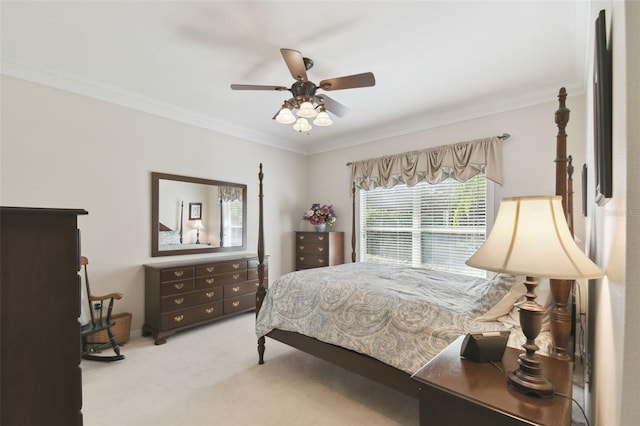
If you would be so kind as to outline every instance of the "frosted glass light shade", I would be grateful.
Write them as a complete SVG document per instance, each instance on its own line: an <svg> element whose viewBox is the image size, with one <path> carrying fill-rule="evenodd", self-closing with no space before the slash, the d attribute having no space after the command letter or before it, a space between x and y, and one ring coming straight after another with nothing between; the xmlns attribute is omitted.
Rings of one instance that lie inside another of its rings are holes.
<svg viewBox="0 0 640 426"><path fill-rule="evenodd" d="M503 199L493 228L483 245L466 261L467 265L477 268L520 275L558 279L599 278L605 273L588 258L576 244L571 235L565 219L560 196L532 196L508 198Z"/></svg>
<svg viewBox="0 0 640 426"><path fill-rule="evenodd" d="M284 124L290 124L295 122L296 120L295 116L293 114L289 108L283 107L279 112L276 117L276 121L279 123Z"/></svg>
<svg viewBox="0 0 640 426"><path fill-rule="evenodd" d="M301 103L299 109L297 113L298 117L308 118L312 118L316 116L318 114L311 103L312 102L306 101Z"/></svg>
<svg viewBox="0 0 640 426"><path fill-rule="evenodd" d="M314 125L323 127L328 126L330 126L333 122L326 111L321 111L314 120L313 123Z"/></svg>
<svg viewBox="0 0 640 426"><path fill-rule="evenodd" d="M296 122L293 127L293 130L300 132L306 132L311 130L312 128L307 119L303 118L298 118Z"/></svg>

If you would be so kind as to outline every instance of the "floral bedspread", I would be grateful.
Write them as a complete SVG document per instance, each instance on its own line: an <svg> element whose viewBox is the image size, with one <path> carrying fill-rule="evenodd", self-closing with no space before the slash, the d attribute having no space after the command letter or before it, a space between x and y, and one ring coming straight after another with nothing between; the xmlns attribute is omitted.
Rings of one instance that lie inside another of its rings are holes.
<svg viewBox="0 0 640 426"><path fill-rule="evenodd" d="M511 275L498 275L492 279L483 279L443 272L397 266L363 263L352 263L343 265L298 271L287 274L271 283L256 322L256 332L259 338L274 329L296 332L371 356L385 363L412 374L459 336L471 332L503 330L508 329L499 322L478 322L473 320L486 312L507 294L514 281Z"/></svg>

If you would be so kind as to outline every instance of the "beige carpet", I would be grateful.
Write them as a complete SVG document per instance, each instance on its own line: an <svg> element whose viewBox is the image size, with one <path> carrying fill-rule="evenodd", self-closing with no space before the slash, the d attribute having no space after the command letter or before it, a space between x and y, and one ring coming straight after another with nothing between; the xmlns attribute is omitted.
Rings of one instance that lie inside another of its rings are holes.
<svg viewBox="0 0 640 426"><path fill-rule="evenodd" d="M418 405L416 400L267 338L265 365L257 365L256 339L253 329L254 314L250 313L177 334L169 338L166 345L155 346L151 338L135 337L122 348L126 360L113 363L82 361L84 425L89 426L128 426L271 425L275 426L296 425L418 425Z"/></svg>

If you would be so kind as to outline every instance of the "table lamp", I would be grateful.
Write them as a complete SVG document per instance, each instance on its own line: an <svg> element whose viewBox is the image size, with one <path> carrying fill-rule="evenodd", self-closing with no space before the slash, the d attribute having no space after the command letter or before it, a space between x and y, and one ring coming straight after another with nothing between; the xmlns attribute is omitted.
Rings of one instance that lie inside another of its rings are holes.
<svg viewBox="0 0 640 426"><path fill-rule="evenodd" d="M196 244L200 244L199 237L200 230L204 229L204 227L201 220L196 220L194 225L193 228L197 230L196 240Z"/></svg>
<svg viewBox="0 0 640 426"><path fill-rule="evenodd" d="M520 392L548 399L554 395L553 384L542 374L542 363L536 353L539 348L534 342L541 330L544 308L535 301L535 289L538 284L537 278L565 279L594 278L602 277L605 273L588 258L576 244L571 235L564 214L560 196L530 196L524 197L506 198L502 200L493 228L483 245L465 263L470 266L491 271L525 276L526 300L518 304L520 325L527 340L523 346L525 351L518 359L519 368L508 373L508 382L511 387Z"/></svg>

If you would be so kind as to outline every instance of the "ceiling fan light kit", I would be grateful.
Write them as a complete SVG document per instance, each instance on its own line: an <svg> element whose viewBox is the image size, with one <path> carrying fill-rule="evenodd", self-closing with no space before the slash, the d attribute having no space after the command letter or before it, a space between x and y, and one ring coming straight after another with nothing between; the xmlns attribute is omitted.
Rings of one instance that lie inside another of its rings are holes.
<svg viewBox="0 0 640 426"><path fill-rule="evenodd" d="M280 110L275 118L278 123L285 124L289 124L293 123L297 120L296 119L292 112L290 108L286 106L283 106L281 110Z"/></svg>
<svg viewBox="0 0 640 426"><path fill-rule="evenodd" d="M311 126L306 118L298 118L295 123L293 127L293 130L299 132L307 132L311 130L312 126Z"/></svg>
<svg viewBox="0 0 640 426"><path fill-rule="evenodd" d="M313 122L314 125L322 127L330 126L333 122L329 116L327 112L322 109L318 114Z"/></svg>
<svg viewBox="0 0 640 426"><path fill-rule="evenodd" d="M292 76L297 81L290 87L235 84L230 85L232 90L272 90L281 91L288 90L294 96L286 101L278 112L273 118L280 124L294 124L293 129L299 132L309 132L312 127L307 119L316 117L312 124L321 127L330 126L333 122L327 111L339 117L343 116L349 111L347 107L323 94L315 94L318 89L326 91L375 86L375 76L370 72L323 80L318 85L308 80L306 72L313 66L313 61L307 58L303 58L300 52L290 49L280 49L282 55Z"/></svg>

